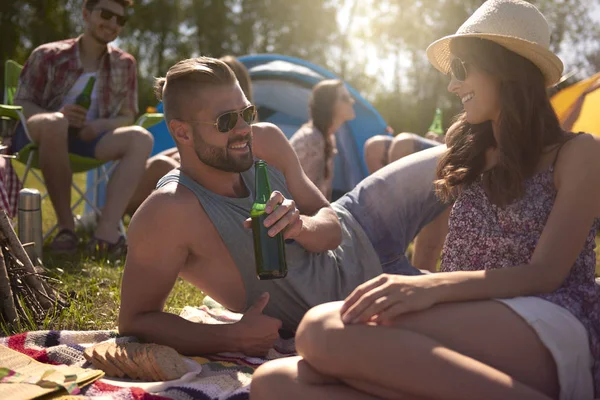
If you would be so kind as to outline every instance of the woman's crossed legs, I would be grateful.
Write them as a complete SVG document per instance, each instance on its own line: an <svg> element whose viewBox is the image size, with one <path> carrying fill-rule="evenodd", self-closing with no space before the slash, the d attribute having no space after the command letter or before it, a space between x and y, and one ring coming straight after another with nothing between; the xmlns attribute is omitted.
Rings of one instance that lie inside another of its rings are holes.
<svg viewBox="0 0 600 400"><path fill-rule="evenodd" d="M495 301L476 301L472 302L440 304L424 311L401 316L392 327L357 325L344 326L339 312L342 302L325 304L314 308L307 313L298 330L296 340L297 349L302 358L292 358L266 364L257 370L252 383L252 399L370 399L374 398L395 399L507 399L545 399L558 397L559 387L555 364L551 355L530 326L507 306Z"/></svg>

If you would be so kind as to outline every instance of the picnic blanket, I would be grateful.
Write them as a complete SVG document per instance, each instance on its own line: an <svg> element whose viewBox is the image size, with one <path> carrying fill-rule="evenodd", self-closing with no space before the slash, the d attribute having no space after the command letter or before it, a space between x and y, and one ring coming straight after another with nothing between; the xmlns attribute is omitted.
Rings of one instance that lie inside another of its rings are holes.
<svg viewBox="0 0 600 400"><path fill-rule="evenodd" d="M295 355L294 338L279 339L265 358L251 357L238 353L224 353L190 358L190 362L198 367L180 379L166 382L138 382L105 377L83 388L75 398L80 399L150 400L167 399L181 400L198 399L240 400L248 399L251 377L255 369L267 360ZM115 330L97 331L36 331L0 338L0 344L27 355L40 362L57 365L62 364L87 368L92 368L91 364L86 361L83 355L84 348L105 341L128 342L138 342L137 338L120 336ZM201 307L185 307L180 315L190 321L216 324L236 322L241 318L241 314L231 313L208 297Z"/></svg>

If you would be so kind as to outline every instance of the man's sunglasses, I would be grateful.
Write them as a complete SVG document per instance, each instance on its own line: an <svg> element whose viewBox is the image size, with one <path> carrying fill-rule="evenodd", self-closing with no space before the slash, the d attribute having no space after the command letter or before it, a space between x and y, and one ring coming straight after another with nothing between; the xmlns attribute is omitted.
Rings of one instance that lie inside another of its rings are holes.
<svg viewBox="0 0 600 400"><path fill-rule="evenodd" d="M125 25L129 18L128 16L122 15L117 14L110 10L103 8L96 8L96 9L100 10L100 15L102 19L109 21L114 17L116 17L116 21L118 25L123 26Z"/></svg>
<svg viewBox="0 0 600 400"><path fill-rule="evenodd" d="M229 132L235 128L238 122L238 118L241 117L246 124L250 125L254 122L256 115L256 107L253 105L251 105L240 111L232 111L226 112L222 114L217 117L216 122L196 121L185 121L188 122L193 122L205 124L209 124L215 126L219 132L224 133Z"/></svg>
<svg viewBox="0 0 600 400"><path fill-rule="evenodd" d="M458 58L452 58L450 65L450 72L455 79L461 82L463 82L467 79L468 75L467 64Z"/></svg>

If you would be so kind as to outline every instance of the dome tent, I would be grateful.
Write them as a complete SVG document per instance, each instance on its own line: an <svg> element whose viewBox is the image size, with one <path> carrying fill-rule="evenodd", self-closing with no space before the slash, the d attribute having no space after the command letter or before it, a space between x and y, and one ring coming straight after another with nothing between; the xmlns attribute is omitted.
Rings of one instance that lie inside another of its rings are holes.
<svg viewBox="0 0 600 400"><path fill-rule="evenodd" d="M600 136L600 119L597 114L600 106L600 73L596 73L595 75L566 87L552 96L551 101L553 107L562 125L571 117L571 113L575 112L579 113L575 119L570 129L574 132L585 132ZM577 103L581 101L581 105Z"/></svg>
<svg viewBox="0 0 600 400"><path fill-rule="evenodd" d="M251 78L253 89L253 99L258 109L260 121L273 123L281 129L289 139L300 126L309 120L308 102L312 87L323 79L341 79L326 69L294 57L271 54L242 56L238 58L247 68ZM364 159L364 143L371 137L378 134L389 135L386 130L387 124L375 108L354 89L346 84L347 88L355 101L354 107L356 115L355 119L344 124L336 134L338 153L335 159L333 189L334 199L351 189L369 174ZM164 120L148 128L154 137L154 145L151 156L175 146ZM96 204L99 208L104 204L105 194L105 185L97 187ZM157 112L162 112L162 102L157 105ZM90 171L87 176L92 176L96 171ZM86 205L86 213L92 210Z"/></svg>
<svg viewBox="0 0 600 400"><path fill-rule="evenodd" d="M309 119L308 101L313 86L324 79L341 79L328 70L301 59L273 54L258 54L238 58L247 67L252 81L254 102L257 106L260 120L275 123L289 139L297 129ZM386 132L387 124L375 108L354 89L345 84L355 101L354 107L356 115L355 119L344 124L336 134L338 154L335 160L333 189L335 198L349 190L368 175L363 149L367 139L378 134L390 135Z"/></svg>

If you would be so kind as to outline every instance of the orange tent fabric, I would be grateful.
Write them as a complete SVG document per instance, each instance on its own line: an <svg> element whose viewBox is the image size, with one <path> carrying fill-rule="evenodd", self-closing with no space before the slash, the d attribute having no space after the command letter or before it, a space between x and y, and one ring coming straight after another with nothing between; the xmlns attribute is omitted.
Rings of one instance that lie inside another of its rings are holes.
<svg viewBox="0 0 600 400"><path fill-rule="evenodd" d="M570 130L574 132L585 132L600 136L600 72L593 76L570 86L558 92L551 98L551 102L562 125L570 115L580 96L587 90L594 89L586 95L582 105L580 113Z"/></svg>

